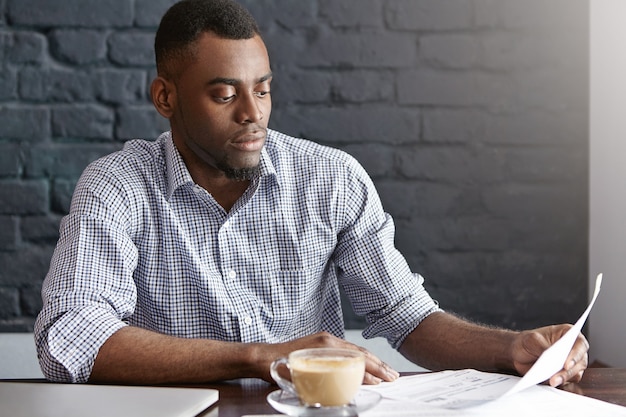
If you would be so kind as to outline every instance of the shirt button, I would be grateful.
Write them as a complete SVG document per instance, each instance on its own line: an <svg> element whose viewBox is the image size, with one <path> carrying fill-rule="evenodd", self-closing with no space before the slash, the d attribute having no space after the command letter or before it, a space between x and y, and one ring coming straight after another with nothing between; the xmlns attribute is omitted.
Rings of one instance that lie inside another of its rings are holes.
<svg viewBox="0 0 626 417"><path fill-rule="evenodd" d="M202 192L202 188L198 185L196 185L193 187L193 191L197 194L201 193Z"/></svg>
<svg viewBox="0 0 626 417"><path fill-rule="evenodd" d="M244 321L245 326L246 325L251 325L253 320L252 319L250 316L246 316L243 321Z"/></svg>
<svg viewBox="0 0 626 417"><path fill-rule="evenodd" d="M237 275L236 271L232 270L230 270L227 275L228 278L231 279L235 279Z"/></svg>

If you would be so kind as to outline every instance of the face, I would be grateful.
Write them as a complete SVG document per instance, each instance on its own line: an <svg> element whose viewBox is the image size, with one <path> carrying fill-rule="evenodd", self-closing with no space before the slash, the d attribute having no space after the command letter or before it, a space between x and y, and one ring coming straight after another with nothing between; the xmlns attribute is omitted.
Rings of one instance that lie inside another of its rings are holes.
<svg viewBox="0 0 626 417"><path fill-rule="evenodd" d="M158 110L170 120L173 139L187 164L211 175L224 175L232 179L247 179L258 168L261 150L265 143L267 127L271 110L270 85L272 77L266 48L260 37L243 40L222 39L211 33L205 33L198 39L196 56L182 67L175 80L160 82L169 89L166 93L169 107L166 112Z"/></svg>

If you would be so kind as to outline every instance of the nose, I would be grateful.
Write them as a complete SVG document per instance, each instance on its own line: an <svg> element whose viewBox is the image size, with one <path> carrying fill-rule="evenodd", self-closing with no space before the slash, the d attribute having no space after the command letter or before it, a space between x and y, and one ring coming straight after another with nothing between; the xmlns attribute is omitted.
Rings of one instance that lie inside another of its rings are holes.
<svg viewBox="0 0 626 417"><path fill-rule="evenodd" d="M240 100L238 109L237 120L241 124L256 123L264 119L264 114L262 106L258 101L258 99L254 93L242 95Z"/></svg>

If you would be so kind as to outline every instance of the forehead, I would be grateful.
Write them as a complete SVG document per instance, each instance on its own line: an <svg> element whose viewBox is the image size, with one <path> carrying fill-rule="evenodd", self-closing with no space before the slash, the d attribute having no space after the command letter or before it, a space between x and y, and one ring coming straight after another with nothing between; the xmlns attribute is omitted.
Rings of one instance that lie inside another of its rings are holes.
<svg viewBox="0 0 626 417"><path fill-rule="evenodd" d="M198 77L223 77L243 80L256 79L270 72L270 65L267 50L263 41L258 35L250 39L236 40L221 38L210 32L202 34L195 43L193 50L193 57L182 70L181 77L189 76Z"/></svg>

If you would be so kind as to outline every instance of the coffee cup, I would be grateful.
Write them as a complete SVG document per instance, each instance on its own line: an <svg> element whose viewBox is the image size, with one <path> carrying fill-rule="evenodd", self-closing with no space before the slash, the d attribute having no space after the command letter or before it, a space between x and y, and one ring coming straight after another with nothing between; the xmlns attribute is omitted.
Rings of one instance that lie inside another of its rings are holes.
<svg viewBox="0 0 626 417"><path fill-rule="evenodd" d="M270 372L272 377L282 389L297 396L303 405L317 407L331 407L348 405L355 397L363 381L365 370L365 356L361 351L355 350L335 348L312 348L294 351L285 358L276 359L271 365ZM279 366L285 366L290 370L291 382L279 375Z"/></svg>

